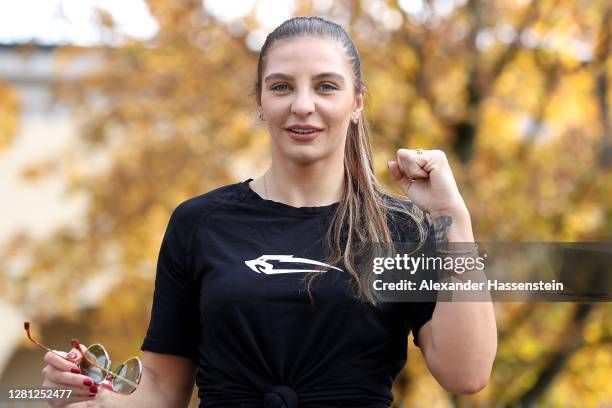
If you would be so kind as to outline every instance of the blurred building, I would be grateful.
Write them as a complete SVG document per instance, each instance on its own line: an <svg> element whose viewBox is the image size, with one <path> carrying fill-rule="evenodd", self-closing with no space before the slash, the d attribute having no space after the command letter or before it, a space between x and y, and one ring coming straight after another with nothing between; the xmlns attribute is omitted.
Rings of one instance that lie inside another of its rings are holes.
<svg viewBox="0 0 612 408"><path fill-rule="evenodd" d="M40 181L26 182L21 175L28 166L59 154L75 138L75 125L68 109L53 101L53 86L59 81L69 81L95 69L96 61L91 54L76 59L67 66L59 66L54 59L54 47L46 46L29 46L24 50L16 46L0 45L0 79L8 83L16 89L21 103L20 125L12 145L6 151L0 151L0 194L3 198L1 203L3 216L0 220L0 244L17 231L23 230L37 237L43 237L55 227L71 220L84 207L82 202L68 202L63 194L65 186L64 180L56 174L50 173ZM40 205L42 199L45 203L44 208Z"/></svg>
<svg viewBox="0 0 612 408"><path fill-rule="evenodd" d="M83 197L69 198L65 195L66 181L61 172L50 172L37 180L26 180L23 176L24 170L36 163L58 155L77 138L76 125L70 111L54 101L53 86L60 81L70 81L95 70L99 60L90 52L84 52L82 57L78 56L67 65L59 66L54 57L56 47L33 45L21 46L0 44L0 79L16 89L21 105L19 127L11 145L0 153L0 207L2 214L0 218L0 245L4 245L9 238L20 231L36 238L43 238L59 226L77 221L87 205ZM22 349L24 339L23 320L29 318L27 308L7 303L5 296L0 294L0 384L0 388L40 385L40 378L27 378L26 373L39 372L34 368L41 366L44 350ZM44 335L43 341L53 348L69 347L69 339L55 338L54 333L72 333L76 336L85 336L78 327L65 327L68 323L61 321L54 321L41 328ZM0 272L14 276L23 272L27 266L28 259L12 259L7 269Z"/></svg>

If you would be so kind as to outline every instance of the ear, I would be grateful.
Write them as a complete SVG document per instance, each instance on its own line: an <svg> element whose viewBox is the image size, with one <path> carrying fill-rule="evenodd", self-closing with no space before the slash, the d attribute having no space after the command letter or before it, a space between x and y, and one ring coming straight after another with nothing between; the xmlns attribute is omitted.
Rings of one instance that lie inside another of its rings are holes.
<svg viewBox="0 0 612 408"><path fill-rule="evenodd" d="M257 115L259 120L261 121L265 121L265 117L263 113L263 109L261 105L259 104L257 104Z"/></svg>

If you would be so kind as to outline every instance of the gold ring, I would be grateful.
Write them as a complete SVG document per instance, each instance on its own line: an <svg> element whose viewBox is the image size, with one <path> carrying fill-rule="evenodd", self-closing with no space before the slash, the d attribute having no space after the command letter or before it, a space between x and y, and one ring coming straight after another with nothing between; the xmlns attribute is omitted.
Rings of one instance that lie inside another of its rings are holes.
<svg viewBox="0 0 612 408"><path fill-rule="evenodd" d="M419 149L421 148L417 149L416 148L416 153L419 154L423 154L423 149Z"/></svg>

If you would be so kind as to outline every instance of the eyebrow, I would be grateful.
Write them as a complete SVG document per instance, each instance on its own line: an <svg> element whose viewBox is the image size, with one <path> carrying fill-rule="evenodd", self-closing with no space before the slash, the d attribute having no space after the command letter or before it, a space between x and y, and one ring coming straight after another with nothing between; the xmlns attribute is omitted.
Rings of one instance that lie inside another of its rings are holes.
<svg viewBox="0 0 612 408"><path fill-rule="evenodd" d="M344 77L340 74L335 72L324 72L316 75L311 78L314 80L325 78L332 78L343 84L345 81ZM272 73L265 78L263 82L267 82L276 79L282 79L289 80L294 78L289 75L281 73Z"/></svg>

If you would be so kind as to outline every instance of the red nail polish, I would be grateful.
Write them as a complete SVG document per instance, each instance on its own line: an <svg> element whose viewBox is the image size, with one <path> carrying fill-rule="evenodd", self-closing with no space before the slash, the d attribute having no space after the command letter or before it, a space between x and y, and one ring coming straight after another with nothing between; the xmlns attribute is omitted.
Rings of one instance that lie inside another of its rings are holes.
<svg viewBox="0 0 612 408"><path fill-rule="evenodd" d="M81 372L79 368L74 367L70 369L71 372L75 374L80 374Z"/></svg>
<svg viewBox="0 0 612 408"><path fill-rule="evenodd" d="M93 386L90 388L90 392L94 394L96 394L98 392L98 388L97 386Z"/></svg>
<svg viewBox="0 0 612 408"><path fill-rule="evenodd" d="M83 381L83 385L88 386L92 386L93 383L92 382L90 379L86 379Z"/></svg>

